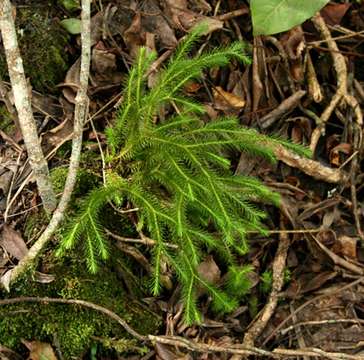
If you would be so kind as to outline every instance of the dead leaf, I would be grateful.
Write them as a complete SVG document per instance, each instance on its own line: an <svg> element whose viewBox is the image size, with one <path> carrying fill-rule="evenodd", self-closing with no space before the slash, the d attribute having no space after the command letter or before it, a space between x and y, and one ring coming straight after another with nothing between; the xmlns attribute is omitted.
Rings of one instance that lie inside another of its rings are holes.
<svg viewBox="0 0 364 360"><path fill-rule="evenodd" d="M101 11L97 13L91 18L91 27L90 25L91 31L91 46L95 45L101 38L102 36L103 29L104 15L102 11Z"/></svg>
<svg viewBox="0 0 364 360"><path fill-rule="evenodd" d="M217 284L220 280L221 276L221 272L219 268L211 255L209 255L204 261L200 263L197 270L200 277L207 282L211 284ZM206 290L201 288L198 291L197 297L201 296L201 295L205 294Z"/></svg>
<svg viewBox="0 0 364 360"><path fill-rule="evenodd" d="M291 282L288 288L285 292L285 296L292 298L297 298L301 295L321 288L324 284L337 276L337 272L327 271L326 272L322 272L315 276L311 273L303 274L297 279Z"/></svg>
<svg viewBox="0 0 364 360"><path fill-rule="evenodd" d="M117 71L116 58L115 54L106 49L104 44L101 41L93 48L92 53L91 65L93 71L91 79L94 86L99 86L120 84L122 80L122 74Z"/></svg>
<svg viewBox="0 0 364 360"><path fill-rule="evenodd" d="M55 279L55 275L42 273L38 271L36 271L33 276L34 280L35 281L39 283L47 284L53 282Z"/></svg>
<svg viewBox="0 0 364 360"><path fill-rule="evenodd" d="M321 15L324 19L327 24L333 26L338 25L340 24L342 19L352 4L348 3L344 4L334 3L329 3L322 9L320 13Z"/></svg>
<svg viewBox="0 0 364 360"><path fill-rule="evenodd" d="M171 18L177 28L184 31L187 31L191 29L195 26L203 22L206 26L206 30L203 35L206 35L223 28L224 23L223 21L199 14L187 8L189 3L187 0L165 0L168 6L167 10L171 13Z"/></svg>
<svg viewBox="0 0 364 360"><path fill-rule="evenodd" d="M51 149L61 145L62 144L66 141L69 140L73 132L73 126L72 121L70 121L67 117L62 123L43 134L42 139L42 148L47 152Z"/></svg>
<svg viewBox="0 0 364 360"><path fill-rule="evenodd" d="M177 40L173 30L171 29L170 22L166 21L165 17L160 14L163 14L157 0L149 0L144 3L143 7L142 22L142 28L146 31L155 35L162 48L171 49L175 48L177 44Z"/></svg>
<svg viewBox="0 0 364 360"><path fill-rule="evenodd" d="M63 86L62 92L64 96L70 103L75 104L75 98L77 91L79 87L80 71L80 56L70 68L67 73L65 79Z"/></svg>
<svg viewBox="0 0 364 360"><path fill-rule="evenodd" d="M220 110L228 110L232 108L239 109L243 108L245 105L245 100L242 98L232 93L230 93L224 90L219 86L216 86L213 90L213 94L215 102L215 107Z"/></svg>
<svg viewBox="0 0 364 360"><path fill-rule="evenodd" d="M298 81L303 81L304 75L302 53L306 46L305 41L304 35L301 26L297 26L289 31L283 34L280 40L287 54L290 65L290 71L292 78Z"/></svg>
<svg viewBox="0 0 364 360"><path fill-rule="evenodd" d="M179 356L175 353L177 350L170 346L165 345L160 343L156 343L155 348L156 353L159 359L164 360L178 360L179 358Z"/></svg>
<svg viewBox="0 0 364 360"><path fill-rule="evenodd" d="M194 81L192 81L184 85L184 90L189 93L196 93L201 89L202 85L202 84L199 83Z"/></svg>
<svg viewBox="0 0 364 360"><path fill-rule="evenodd" d="M341 246L341 254L353 260L357 260L357 239L355 238L344 235L337 237L337 240Z"/></svg>
<svg viewBox="0 0 364 360"><path fill-rule="evenodd" d="M141 26L141 16L140 12L136 12L132 22L130 26L122 35L123 39L125 43L129 49L129 52L132 57L133 58L137 58L136 57L138 53L139 47L145 44L145 30L144 32Z"/></svg>
<svg viewBox="0 0 364 360"><path fill-rule="evenodd" d="M2 275L0 279L0 282L7 292L10 292L10 287L11 275L13 271L13 269L12 269L10 270L9 270Z"/></svg>
<svg viewBox="0 0 364 360"><path fill-rule="evenodd" d="M22 340L22 342L30 351L30 353L28 359L31 360L57 360L57 358L50 344L37 341L30 341Z"/></svg>
<svg viewBox="0 0 364 360"><path fill-rule="evenodd" d="M352 149L352 148L351 144L347 143L342 143L338 145L331 149L329 157L330 157L330 163L335 166L337 166L337 167L341 165L343 161L342 156L340 156L340 153L342 153L346 155L348 155L351 153Z"/></svg>
<svg viewBox="0 0 364 360"><path fill-rule="evenodd" d="M12 256L16 258L17 260L21 260L27 253L28 249L20 233L11 228L9 225L5 224L1 235L0 244L4 249L6 251Z"/></svg>

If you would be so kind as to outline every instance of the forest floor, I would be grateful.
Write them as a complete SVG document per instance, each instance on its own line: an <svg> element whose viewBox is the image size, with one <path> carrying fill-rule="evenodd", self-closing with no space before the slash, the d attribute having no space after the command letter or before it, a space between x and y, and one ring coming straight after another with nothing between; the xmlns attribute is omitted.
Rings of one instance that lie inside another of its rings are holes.
<svg viewBox="0 0 364 360"><path fill-rule="evenodd" d="M247 42L252 64L244 65L233 62L226 68L214 68L204 73L203 81L192 81L185 89L186 96L196 99L204 105L211 120L219 115L238 116L242 124L268 134L274 134L311 148L313 159L302 158L283 151L276 154L279 161L273 164L239 153L233 161L235 173L256 176L281 196L280 208L262 205L269 215L265 223L269 235L249 233L250 252L240 260L254 268L249 274L250 290L233 313L224 315L212 312L209 307L210 298L202 293L199 303L204 319L198 326L186 326L182 320L178 283L171 274L169 287L157 298L148 293L148 277L150 270L150 244L127 242L136 235L130 227L132 215L120 215L111 208L105 210L104 221L115 250L97 275L88 274L76 252L63 261L53 256L63 230L58 231L39 260L36 271L26 275L9 292L0 289L0 359L54 359L58 358L125 359L239 359L243 357L364 359L364 178L362 138L363 122L360 108L364 103L364 3L332 2L320 11L325 24L321 27L311 19L289 31L275 35L253 37L249 9L245 1L185 0L145 1L123 0L93 2L92 13L92 59L88 93L90 100L89 121L85 127L80 169L69 213L76 211L87 192L102 181L105 143L104 129L113 122L121 96L123 80L141 44L159 55L147 80L151 84L184 35L197 23L203 21L208 24L208 33L192 52L196 53L238 40ZM25 34L20 42L25 64L32 86L32 104L44 152L48 159L54 186L59 195L63 188L70 156L74 106L79 74L80 36L67 34L58 24L62 18L78 18L79 9L46 2L20 1L16 2L19 32ZM4 61L0 55L0 173L0 280L6 289L8 272L21 259L46 227L48 219L42 209L17 123ZM149 341L137 341L106 313L98 313L73 300L83 300L114 312L142 334L149 337ZM215 284L223 283L225 269L211 253L200 265L201 274ZM44 297L66 299L68 303L53 305ZM342 101L332 104L338 93ZM11 306L5 301L17 298ZM32 297L32 303L27 302L23 297Z"/></svg>

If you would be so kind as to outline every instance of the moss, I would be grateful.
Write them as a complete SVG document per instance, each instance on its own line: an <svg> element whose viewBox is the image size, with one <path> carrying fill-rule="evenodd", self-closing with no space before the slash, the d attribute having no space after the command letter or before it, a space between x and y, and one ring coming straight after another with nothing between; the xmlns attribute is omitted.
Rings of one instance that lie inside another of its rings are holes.
<svg viewBox="0 0 364 360"><path fill-rule="evenodd" d="M95 187L99 182L98 177L91 173L86 169L80 168L77 173L75 188L73 194L74 199L81 195L85 195L88 191ZM52 169L50 173L53 186L55 192L58 193L62 192L64 187L68 172L68 167L64 167L60 166Z"/></svg>
<svg viewBox="0 0 364 360"><path fill-rule="evenodd" d="M0 108L0 129L6 133L9 134L13 133L12 132L15 128L14 121L12 118L11 114L9 113L4 105L1 105ZM0 73L0 77L1 79L1 75ZM1 64L0 66L1 68Z"/></svg>
<svg viewBox="0 0 364 360"><path fill-rule="evenodd" d="M39 265L40 271L55 275L55 281L49 284L41 284L31 280L32 269L16 283L10 294L0 293L0 298L8 298L21 296L54 297L86 300L102 306L115 312L142 334L154 333L161 324L161 319L141 304L131 299L124 290L122 281L118 277L121 268L125 274L135 274L132 278L133 287L129 284L128 289L135 292L135 298L144 297L143 289L147 288L146 284L148 280L137 275L135 263L121 254L119 257L116 249L112 252L113 257L100 267L99 273L92 275L87 271L84 261L79 259L82 249L76 249L65 258L56 258L52 255L55 246L53 242L45 252ZM16 305L0 307L0 344L7 346L18 351L25 350L21 344L21 339L43 341L51 344L57 340L66 359L73 357L79 357L92 346L94 341L104 348L103 353L107 353L111 349L120 352L138 352L143 351L116 322L97 312L80 306L55 304L41 304L21 303ZM70 212L74 211L79 205L79 198L95 186L99 179L85 170L80 169L71 203ZM34 239L41 229L49 220L44 211L40 210L27 218L23 233L27 240ZM107 208L104 213L104 221L106 226L116 232L123 228L127 234L131 236L135 234L129 219L125 216L116 221L113 209ZM52 183L57 193L62 191L68 170L66 167L56 167L51 172ZM61 228L55 236L60 237Z"/></svg>
<svg viewBox="0 0 364 360"><path fill-rule="evenodd" d="M22 303L15 305L3 306L0 313L0 343L16 350L22 349L21 339L45 341L52 344L55 338L59 342L61 350L66 358L79 357L91 346L93 337L101 338L112 347L109 339L120 339L119 345L124 344L119 350L135 351L135 343L127 349L128 342L121 339L131 339L129 335L114 321L104 315L93 310L78 306L61 304L37 304ZM154 333L161 324L160 318L138 303L128 298L119 279L109 266L104 266L97 275L93 276L87 272L83 263L78 260L76 253L62 261L49 257L49 271L55 275L55 281L49 284L42 284L27 280L19 281L10 294L0 294L1 297L35 296L40 297L59 297L73 299L81 299L95 303L113 311L126 320L130 325L143 334Z"/></svg>
<svg viewBox="0 0 364 360"><path fill-rule="evenodd" d="M31 83L34 89L43 92L54 91L54 86L64 79L67 69L68 56L65 50L69 37L56 20L52 19L52 7L54 9L51 4L44 4L41 6L22 6L17 8L16 25L20 50L23 60L26 76L30 78ZM6 62L3 49L1 49L0 56L0 76L4 77L7 72Z"/></svg>

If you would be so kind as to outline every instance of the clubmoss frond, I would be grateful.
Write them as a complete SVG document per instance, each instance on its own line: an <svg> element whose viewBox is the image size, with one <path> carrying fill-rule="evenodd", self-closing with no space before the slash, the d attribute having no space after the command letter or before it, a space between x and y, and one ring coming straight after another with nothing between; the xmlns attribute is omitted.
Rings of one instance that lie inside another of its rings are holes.
<svg viewBox="0 0 364 360"><path fill-rule="evenodd" d="M247 273L250 267L237 267L235 257L248 251L246 235L250 229L265 233L262 221L266 214L253 203L262 201L277 204L280 198L255 178L232 174L230 160L225 154L244 152L274 161L275 146L284 146L298 153L308 155L303 147L278 138L273 138L241 126L237 118L223 117L206 123L201 120L201 114L205 112L202 105L183 94L183 88L187 81L200 78L206 68L226 65L233 60L248 62L243 43L235 43L189 58L188 53L199 39L205 27L196 27L181 43L165 68L161 69L156 85L149 90L146 83L148 70L156 55L147 53L146 48L141 48L134 65L125 81L122 104L116 115L115 124L106 130L108 150L108 170L106 186L93 191L86 197L82 208L70 225L57 253L63 254L81 239L84 243L87 266L91 272L96 272L100 261L106 259L109 253L108 244L101 225L100 216L103 207L112 202L118 206L125 202L138 209L136 222L137 230L146 233L156 242L151 254L153 270L151 282L151 292L155 295L159 294L162 286L162 263L166 262L174 269L181 285L181 296L185 309L184 318L187 323L199 322L201 318L197 304L198 288L204 287L212 298L213 309L220 312L229 312L237 306L236 296L232 293L243 295L248 289ZM209 250L217 252L229 268L227 286L219 288L198 276L198 266ZM161 107L173 102L178 108L178 114L157 120ZM165 246L167 242L176 245L178 250L173 252Z"/></svg>

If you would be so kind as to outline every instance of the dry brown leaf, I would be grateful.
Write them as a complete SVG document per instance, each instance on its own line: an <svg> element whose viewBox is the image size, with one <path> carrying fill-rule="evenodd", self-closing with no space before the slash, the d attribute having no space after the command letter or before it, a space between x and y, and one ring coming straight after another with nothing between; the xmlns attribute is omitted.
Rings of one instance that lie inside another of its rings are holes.
<svg viewBox="0 0 364 360"><path fill-rule="evenodd" d="M109 85L120 84L122 80L122 74L117 71L116 59L116 55L112 53L106 49L104 44L100 41L92 50L92 55L91 64L93 73L91 78L93 86L100 86Z"/></svg>
<svg viewBox="0 0 364 360"><path fill-rule="evenodd" d="M50 150L62 144L66 141L70 139L73 132L73 126L72 121L68 120L70 119L65 119L62 123L50 130L45 133L42 137L42 147L46 153Z"/></svg>
<svg viewBox="0 0 364 360"><path fill-rule="evenodd" d="M184 31L188 31L193 27L203 22L206 26L206 31L205 29L204 36L215 31L223 28L224 22L220 20L210 17L201 15L187 8L189 3L187 0L166 0L166 4L168 5L168 10L171 14L172 20L177 28Z"/></svg>
<svg viewBox="0 0 364 360"><path fill-rule="evenodd" d="M213 94L215 102L215 106L217 109L224 110L228 110L232 108L240 109L244 107L245 105L245 100L242 98L232 93L230 93L224 90L219 86L216 86L213 90Z"/></svg>
<svg viewBox="0 0 364 360"><path fill-rule="evenodd" d="M175 35L168 21L166 21L165 17L160 14L163 14L157 0L149 0L144 3L143 8L142 23L142 27L148 32L155 34L156 37L162 48L170 49L174 48L177 44L177 40Z"/></svg>
<svg viewBox="0 0 364 360"><path fill-rule="evenodd" d="M17 260L21 260L27 253L28 249L20 233L11 228L9 225L5 224L2 232L0 242L0 246L12 256L16 258Z"/></svg>
<svg viewBox="0 0 364 360"><path fill-rule="evenodd" d="M290 71L292 78L298 81L303 81L304 75L302 53L306 46L305 44L305 40L301 26L297 26L289 31L283 34L280 40L288 56L290 64Z"/></svg>
<svg viewBox="0 0 364 360"><path fill-rule="evenodd" d="M176 353L177 350L170 346L164 345L165 344L156 343L155 348L156 354L160 360L177 360L179 357Z"/></svg>
<svg viewBox="0 0 364 360"><path fill-rule="evenodd" d="M127 30L125 30L122 36L125 43L129 49L129 52L132 57L132 58L136 58L137 55L139 50L139 47L145 44L145 32L142 28L141 23L141 16L140 12L136 12L131 24Z"/></svg>
<svg viewBox="0 0 364 360"><path fill-rule="evenodd" d="M57 360L57 358L50 344L37 341L30 341L22 340L22 342L30 351L30 353L28 359L31 360Z"/></svg>
<svg viewBox="0 0 364 360"><path fill-rule="evenodd" d="M348 155L351 153L352 149L352 148L351 144L347 143L341 143L333 148L330 152L330 162L332 165L339 166L341 165L342 161L340 154L341 153Z"/></svg>
<svg viewBox="0 0 364 360"><path fill-rule="evenodd" d="M101 11L97 13L91 18L91 47L95 44L101 39L103 30L104 15Z"/></svg>
<svg viewBox="0 0 364 360"><path fill-rule="evenodd" d="M217 284L220 280L221 276L221 272L219 268L214 260L212 256L209 255L204 261L200 263L197 270L200 277L207 282L213 284ZM198 294L199 297L207 291L204 289L199 289Z"/></svg>
<svg viewBox="0 0 364 360"><path fill-rule="evenodd" d="M80 56L69 69L66 75L62 92L64 96L70 103L75 104L75 97L79 86L80 70Z"/></svg>
<svg viewBox="0 0 364 360"><path fill-rule="evenodd" d="M357 239L355 238L344 235L340 236L339 236L337 240L341 246L341 254L344 256L349 258L353 260L357 260Z"/></svg>
<svg viewBox="0 0 364 360"><path fill-rule="evenodd" d="M328 3L320 12L321 16L323 17L326 23L332 26L338 25L340 24L342 19L352 4L348 3L344 4L334 3Z"/></svg>

